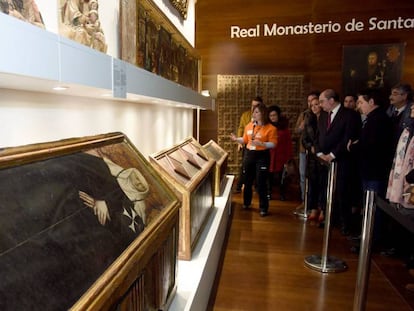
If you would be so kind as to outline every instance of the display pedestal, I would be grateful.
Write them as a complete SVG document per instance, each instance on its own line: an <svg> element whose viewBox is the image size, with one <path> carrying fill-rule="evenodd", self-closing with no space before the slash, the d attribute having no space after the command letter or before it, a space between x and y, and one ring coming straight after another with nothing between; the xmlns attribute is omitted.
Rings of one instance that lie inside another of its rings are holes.
<svg viewBox="0 0 414 311"><path fill-rule="evenodd" d="M210 294L215 278L219 260L221 256L222 246L226 234L227 226L231 212L231 192L234 176L228 175L224 178L225 185L224 190L221 196L215 198L215 206L201 234L197 245L194 250L191 261L178 260L177 283L177 291L168 311L206 310Z"/></svg>

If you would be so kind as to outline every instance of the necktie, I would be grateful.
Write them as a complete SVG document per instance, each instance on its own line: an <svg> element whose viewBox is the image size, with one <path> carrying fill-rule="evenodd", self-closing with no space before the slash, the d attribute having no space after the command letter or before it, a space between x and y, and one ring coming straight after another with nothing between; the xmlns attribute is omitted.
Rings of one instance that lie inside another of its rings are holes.
<svg viewBox="0 0 414 311"><path fill-rule="evenodd" d="M327 122L327 129L329 129L331 125L331 118L332 112L330 112L328 113Z"/></svg>

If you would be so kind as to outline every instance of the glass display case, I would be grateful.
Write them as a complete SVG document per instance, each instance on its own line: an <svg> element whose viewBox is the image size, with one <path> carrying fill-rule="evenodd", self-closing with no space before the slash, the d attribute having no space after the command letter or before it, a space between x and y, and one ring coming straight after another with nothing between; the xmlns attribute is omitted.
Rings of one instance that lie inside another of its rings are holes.
<svg viewBox="0 0 414 311"><path fill-rule="evenodd" d="M209 157L215 160L216 163L215 168L215 195L218 196L223 192L223 186L227 168L228 154L225 150L218 145L215 141L211 140L204 145L203 146Z"/></svg>
<svg viewBox="0 0 414 311"><path fill-rule="evenodd" d="M192 251L196 243L200 233L214 205L215 161L209 158L204 149L194 138L190 137L178 144L166 150L164 150L150 156L150 162L154 167L171 187L181 202L180 215L179 246L178 255L179 259L190 260Z"/></svg>
<svg viewBox="0 0 414 311"><path fill-rule="evenodd" d="M0 283L0 310L50 310L65 309L162 310L167 308L176 289L179 202L177 198L148 162L121 132L1 149L0 154L0 222L0 268L2 279Z"/></svg>

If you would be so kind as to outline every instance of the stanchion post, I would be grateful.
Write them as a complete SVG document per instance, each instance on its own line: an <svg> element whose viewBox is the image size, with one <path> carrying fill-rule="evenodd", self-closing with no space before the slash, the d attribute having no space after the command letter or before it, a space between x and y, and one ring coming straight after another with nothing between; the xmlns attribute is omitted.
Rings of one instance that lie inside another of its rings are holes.
<svg viewBox="0 0 414 311"><path fill-rule="evenodd" d="M365 194L365 198L363 222L359 256L356 285L355 289L353 311L360 311L365 310L367 293L371 262L371 247L376 207L375 200L375 191L367 191Z"/></svg>
<svg viewBox="0 0 414 311"><path fill-rule="evenodd" d="M308 152L306 149L306 159L305 176L304 195L304 201L303 208L296 209L294 212L294 214L305 219L307 219L308 215L308 204L309 184L309 180L307 176L308 162L309 157L308 156Z"/></svg>
<svg viewBox="0 0 414 311"><path fill-rule="evenodd" d="M331 162L328 176L327 195L327 204L325 214L325 221L322 251L322 255L312 255L305 258L305 265L312 269L325 273L332 272L340 272L346 270L347 266L345 262L335 257L328 256L329 241L330 237L330 233L331 213L333 202L333 197L335 192L336 176L336 162Z"/></svg>

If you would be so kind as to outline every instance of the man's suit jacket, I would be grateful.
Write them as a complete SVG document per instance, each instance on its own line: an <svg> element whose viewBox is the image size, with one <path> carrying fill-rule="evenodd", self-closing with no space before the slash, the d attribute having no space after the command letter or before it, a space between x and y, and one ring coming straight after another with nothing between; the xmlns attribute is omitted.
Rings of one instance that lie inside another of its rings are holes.
<svg viewBox="0 0 414 311"><path fill-rule="evenodd" d="M349 152L347 146L349 140L354 141L358 139L361 131L361 119L359 113L351 109L345 108L341 105L328 130L327 123L328 113L321 113L318 122L318 131L316 149L316 153L321 152L325 154L333 153L337 161L349 157Z"/></svg>
<svg viewBox="0 0 414 311"><path fill-rule="evenodd" d="M396 110L395 106L391 105L388 108L386 112L387 114L391 119L393 128L392 127L393 135L393 144L392 148L395 150L400 136L403 130L407 127L409 127L413 125L413 119L410 117L411 113L411 107L413 104L413 102L408 102L404 110L397 116L393 115Z"/></svg>
<svg viewBox="0 0 414 311"><path fill-rule="evenodd" d="M376 108L368 114L361 132L361 136L358 144L354 145L359 155L359 160L361 177L365 180L387 181L391 167L394 152L392 144L393 135L391 119L382 108Z"/></svg>

